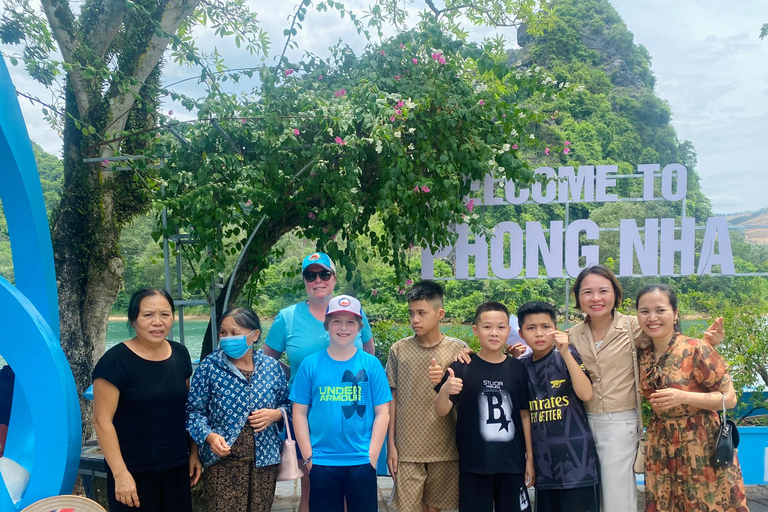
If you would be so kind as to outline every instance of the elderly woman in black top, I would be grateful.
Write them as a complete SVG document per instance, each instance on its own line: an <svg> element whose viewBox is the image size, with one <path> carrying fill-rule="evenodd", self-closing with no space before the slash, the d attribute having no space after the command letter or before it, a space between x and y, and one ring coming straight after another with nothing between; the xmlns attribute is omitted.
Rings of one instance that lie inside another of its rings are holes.
<svg viewBox="0 0 768 512"><path fill-rule="evenodd" d="M202 467L194 443L189 444L185 428L185 406L192 368L188 351L183 345L167 340L174 318L174 306L171 297L164 290L147 288L134 293L129 304L128 320L136 336L117 345L106 352L94 368L94 407L93 422L100 445L108 466L107 488L110 511L139 510L191 512L191 487L199 478Z"/></svg>

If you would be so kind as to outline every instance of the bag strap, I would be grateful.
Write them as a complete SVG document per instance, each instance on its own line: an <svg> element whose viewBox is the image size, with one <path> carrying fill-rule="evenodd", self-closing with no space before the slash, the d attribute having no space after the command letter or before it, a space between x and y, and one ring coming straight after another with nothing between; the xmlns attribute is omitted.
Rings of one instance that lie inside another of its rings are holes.
<svg viewBox="0 0 768 512"><path fill-rule="evenodd" d="M286 437L288 441L292 441L291 430L289 426L288 418L285 409L281 407L280 410L282 414L284 422L286 434Z"/></svg>
<svg viewBox="0 0 768 512"><path fill-rule="evenodd" d="M641 386L639 376L639 365L633 330L628 315L625 319L630 340L630 345L633 362L633 367L636 389L636 405L639 416L642 422L642 403L640 395L641 391Z"/></svg>
<svg viewBox="0 0 768 512"><path fill-rule="evenodd" d="M722 422L725 423L727 419L725 403L725 398L724 393L721 392L722 397L723 409L723 413Z"/></svg>

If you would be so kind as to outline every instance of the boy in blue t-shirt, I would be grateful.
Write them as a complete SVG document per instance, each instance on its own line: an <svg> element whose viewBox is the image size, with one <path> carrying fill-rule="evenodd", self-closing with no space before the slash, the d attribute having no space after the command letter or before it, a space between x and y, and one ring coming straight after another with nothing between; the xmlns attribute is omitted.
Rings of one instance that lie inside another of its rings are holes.
<svg viewBox="0 0 768 512"><path fill-rule="evenodd" d="M569 345L568 335L557 330L555 307L543 302L528 302L518 308L519 333L533 353L521 358L529 377L531 428L536 474L536 511L541 512L595 512L598 508L598 489L597 456L594 441L582 402L592 398L592 385L577 351Z"/></svg>
<svg viewBox="0 0 768 512"><path fill-rule="evenodd" d="M375 512L377 508L377 489L376 464L386 435L389 419L388 404L392 398L385 372L378 358L357 349L354 342L362 326L362 312L360 302L353 297L342 295L331 299L326 314L324 325L329 334L330 342L328 348L306 358L300 366L289 397L293 403L293 421L297 441L309 473L311 491L309 501L310 512L343 512L346 499L347 512Z"/></svg>

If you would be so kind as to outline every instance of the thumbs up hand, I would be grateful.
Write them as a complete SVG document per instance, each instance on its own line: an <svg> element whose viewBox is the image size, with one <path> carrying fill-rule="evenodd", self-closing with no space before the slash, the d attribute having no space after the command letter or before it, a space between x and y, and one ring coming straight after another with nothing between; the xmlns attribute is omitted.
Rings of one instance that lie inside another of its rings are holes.
<svg viewBox="0 0 768 512"><path fill-rule="evenodd" d="M428 376L429 380L431 384L435 385L439 384L442 379L444 371L443 366L438 365L435 358L433 358L429 367Z"/></svg>
<svg viewBox="0 0 768 512"><path fill-rule="evenodd" d="M559 331L554 331L550 333L554 340L554 344L557 349L561 354L569 351L569 336L567 333Z"/></svg>
<svg viewBox="0 0 768 512"><path fill-rule="evenodd" d="M449 376L444 386L447 386L450 395L455 395L459 394L462 390L463 386L463 382L461 378L456 378L454 372L452 368L448 368L447 371Z"/></svg>

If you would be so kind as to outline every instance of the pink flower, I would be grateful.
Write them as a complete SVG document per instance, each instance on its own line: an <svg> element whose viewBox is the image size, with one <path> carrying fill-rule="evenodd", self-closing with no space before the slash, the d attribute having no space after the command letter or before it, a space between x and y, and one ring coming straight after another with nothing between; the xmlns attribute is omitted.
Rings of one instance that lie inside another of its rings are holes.
<svg viewBox="0 0 768 512"><path fill-rule="evenodd" d="M316 176L316 172L314 171L310 171L310 177L312 177Z"/></svg>
<svg viewBox="0 0 768 512"><path fill-rule="evenodd" d="M250 199L245 202L245 206L252 206L252 199L251 201Z"/></svg>
<svg viewBox="0 0 768 512"><path fill-rule="evenodd" d="M160 138L161 136L162 135L158 132L156 132L155 136L156 138Z"/></svg>
<svg viewBox="0 0 768 512"><path fill-rule="evenodd" d="M414 246L412 242L410 245L409 243L408 250L414 249L413 248Z"/></svg>
<svg viewBox="0 0 768 512"><path fill-rule="evenodd" d="M309 212L308 214L308 218L312 220L314 220L316 219L316 215L312 212Z"/></svg>
<svg viewBox="0 0 768 512"><path fill-rule="evenodd" d="M418 65L418 60L417 58L413 58L412 61L414 65Z"/></svg>
<svg viewBox="0 0 768 512"><path fill-rule="evenodd" d="M319 80L323 80L323 78L324 78L322 74L318 76L317 79Z"/></svg>
<svg viewBox="0 0 768 512"><path fill-rule="evenodd" d="M395 75L394 79L399 81L401 77L400 75Z"/></svg>
<svg viewBox="0 0 768 512"><path fill-rule="evenodd" d="M104 159L102 162L102 166L105 167L109 166L109 161L108 159Z"/></svg>
<svg viewBox="0 0 768 512"><path fill-rule="evenodd" d="M431 55L431 58L434 60L439 60L442 56L442 54L436 52Z"/></svg>
<svg viewBox="0 0 768 512"><path fill-rule="evenodd" d="M169 113L167 114L172 116L174 114L173 110L169 110L168 112Z"/></svg>
<svg viewBox="0 0 768 512"><path fill-rule="evenodd" d="M517 150L518 149L518 145L517 144L513 144L512 146L512 150L513 149Z"/></svg>
<svg viewBox="0 0 768 512"><path fill-rule="evenodd" d="M406 291L404 288L400 288L399 290L399 294L403 295L404 293L405 295Z"/></svg>
<svg viewBox="0 0 768 512"><path fill-rule="evenodd" d="M415 191L413 192L419 193L420 191L420 189L418 185L416 186L415 186L413 190Z"/></svg>
<svg viewBox="0 0 768 512"><path fill-rule="evenodd" d="M474 199L470 199L467 203L466 206L469 212L472 213L473 209L474 209L475 205Z"/></svg>
<svg viewBox="0 0 768 512"><path fill-rule="evenodd" d="M397 107L401 107L400 108L404 106L404 104L403 100L399 100L397 103Z"/></svg>
<svg viewBox="0 0 768 512"><path fill-rule="evenodd" d="M326 227L323 228L323 233L327 233L328 232L328 228Z"/></svg>
<svg viewBox="0 0 768 512"><path fill-rule="evenodd" d="M293 131L294 135L298 136L300 133L300 131L299 130L294 128Z"/></svg>
<svg viewBox="0 0 768 512"><path fill-rule="evenodd" d="M391 116L390 119L391 122L393 122L397 119L396 118L395 116Z"/></svg>
<svg viewBox="0 0 768 512"><path fill-rule="evenodd" d="M241 118L241 123L246 124L247 120L245 118Z"/></svg>
<svg viewBox="0 0 768 512"><path fill-rule="evenodd" d="M405 48L405 45L402 43L400 43L399 46L401 49Z"/></svg>
<svg viewBox="0 0 768 512"><path fill-rule="evenodd" d="M555 120L556 119L555 116L551 116L551 120Z"/></svg>
<svg viewBox="0 0 768 512"><path fill-rule="evenodd" d="M484 100L480 99L482 100L479 100L478 104L482 106L483 105L485 104Z"/></svg>
<svg viewBox="0 0 768 512"><path fill-rule="evenodd" d="M414 282L410 279L407 279L406 281L406 285L412 285L413 283Z"/></svg>
<svg viewBox="0 0 768 512"><path fill-rule="evenodd" d="M550 151L550 149L548 146L544 151L545 155L549 155Z"/></svg>
<svg viewBox="0 0 768 512"><path fill-rule="evenodd" d="M372 289L371 292L372 296L377 296L378 294L378 293L376 289Z"/></svg>
<svg viewBox="0 0 768 512"><path fill-rule="evenodd" d="M505 114L507 113L503 113L502 116L502 118L506 118L507 115Z"/></svg>
<svg viewBox="0 0 768 512"><path fill-rule="evenodd" d="M381 55L385 55L385 51L383 50L381 50L380 53Z"/></svg>
<svg viewBox="0 0 768 512"><path fill-rule="evenodd" d="M345 141L340 137L338 136L334 139L336 143L342 146L346 145L346 141Z"/></svg>
<svg viewBox="0 0 768 512"><path fill-rule="evenodd" d="M446 64L446 60L445 58L441 56L438 60L439 64L443 65Z"/></svg>
<svg viewBox="0 0 768 512"><path fill-rule="evenodd" d="M565 146L569 146L570 145L570 141L565 141L564 144Z"/></svg>
<svg viewBox="0 0 768 512"><path fill-rule="evenodd" d="M399 109L395 109L395 114L400 115L402 114L402 111Z"/></svg>
<svg viewBox="0 0 768 512"><path fill-rule="evenodd" d="M294 72L294 70L292 69L286 69L284 72L285 76L289 76L293 74Z"/></svg>
<svg viewBox="0 0 768 512"><path fill-rule="evenodd" d="M340 90L336 91L335 90L334 95L337 97L341 97L345 96L346 92L345 88Z"/></svg>
<svg viewBox="0 0 768 512"><path fill-rule="evenodd" d="M570 148L567 147L563 149L563 153L566 154L568 154L570 152Z"/></svg>
<svg viewBox="0 0 768 512"><path fill-rule="evenodd" d="M426 186L422 186L421 189L421 191L425 193L429 193L430 192L430 188Z"/></svg>

